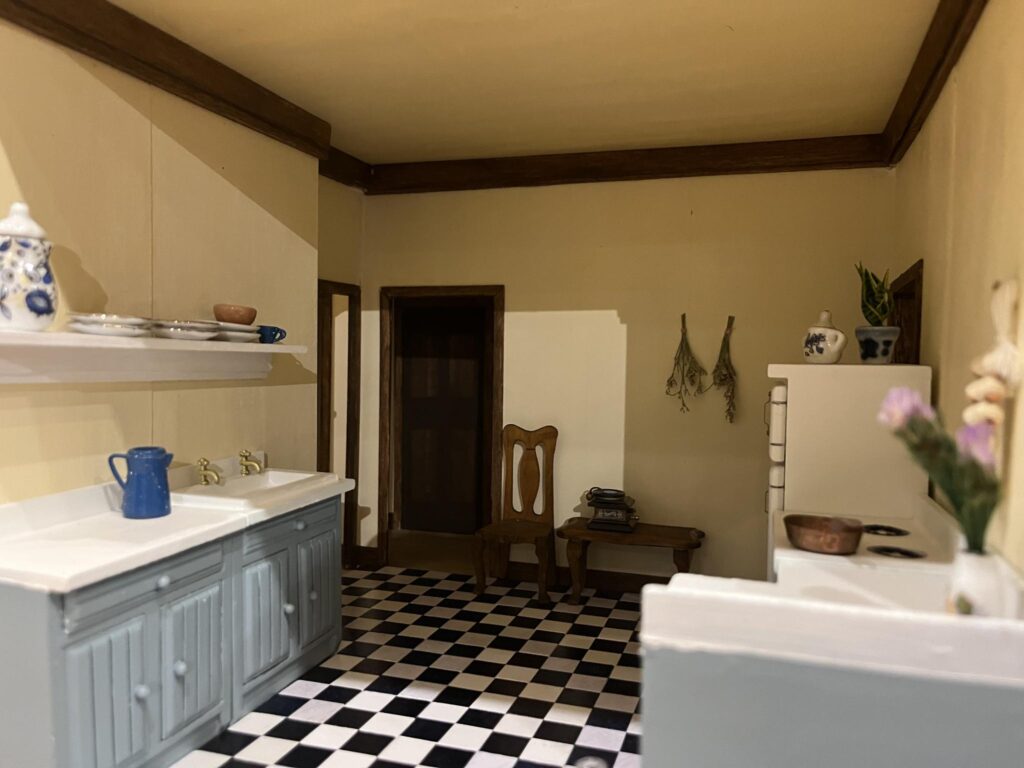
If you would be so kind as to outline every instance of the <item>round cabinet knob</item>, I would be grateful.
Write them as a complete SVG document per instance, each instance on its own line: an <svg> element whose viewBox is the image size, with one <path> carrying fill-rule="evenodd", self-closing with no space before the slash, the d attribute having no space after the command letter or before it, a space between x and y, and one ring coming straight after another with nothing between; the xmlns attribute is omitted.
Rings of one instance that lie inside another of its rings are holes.
<svg viewBox="0 0 1024 768"><path fill-rule="evenodd" d="M307 525L305 521L299 520L294 523L294 529L297 531L302 531L306 529Z"/></svg>
<svg viewBox="0 0 1024 768"><path fill-rule="evenodd" d="M183 678L188 672L188 665L184 660L179 660L173 663L172 670L174 675L179 678Z"/></svg>
<svg viewBox="0 0 1024 768"><path fill-rule="evenodd" d="M288 603L283 604L283 612L287 615L292 615L295 611L295 605Z"/></svg>
<svg viewBox="0 0 1024 768"><path fill-rule="evenodd" d="M156 589L160 590L164 590L168 588L171 583L171 578L167 575L161 575L156 581Z"/></svg>
<svg viewBox="0 0 1024 768"><path fill-rule="evenodd" d="M311 591L308 596L309 601L314 601L318 600L319 594L315 591Z"/></svg>
<svg viewBox="0 0 1024 768"><path fill-rule="evenodd" d="M133 694L136 700L143 701L147 699L151 695L151 690L149 686L144 684L136 685L133 691Z"/></svg>

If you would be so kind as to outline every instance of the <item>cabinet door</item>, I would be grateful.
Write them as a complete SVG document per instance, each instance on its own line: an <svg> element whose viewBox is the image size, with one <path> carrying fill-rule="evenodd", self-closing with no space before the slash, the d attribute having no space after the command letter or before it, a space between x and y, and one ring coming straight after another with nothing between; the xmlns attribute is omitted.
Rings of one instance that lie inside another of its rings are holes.
<svg viewBox="0 0 1024 768"><path fill-rule="evenodd" d="M145 618L139 616L117 626L100 632L69 647L66 653L68 682L68 720L71 764L76 768L110 768L129 763L146 750L146 707L151 706L150 691L144 680L144 658Z"/></svg>
<svg viewBox="0 0 1024 768"><path fill-rule="evenodd" d="M300 628L300 645L304 647L320 638L340 621L339 586L340 577L339 556L339 537L335 528L298 543L298 573Z"/></svg>
<svg viewBox="0 0 1024 768"><path fill-rule="evenodd" d="M246 565L243 570L242 583L243 616L242 625L243 669L244 681L248 682L286 659L290 651L290 622L296 608L289 600L288 577L288 550L283 550Z"/></svg>
<svg viewBox="0 0 1024 768"><path fill-rule="evenodd" d="M220 706L223 700L223 616L221 584L218 582L167 604L161 608L161 645L163 737L167 738L189 723Z"/></svg>

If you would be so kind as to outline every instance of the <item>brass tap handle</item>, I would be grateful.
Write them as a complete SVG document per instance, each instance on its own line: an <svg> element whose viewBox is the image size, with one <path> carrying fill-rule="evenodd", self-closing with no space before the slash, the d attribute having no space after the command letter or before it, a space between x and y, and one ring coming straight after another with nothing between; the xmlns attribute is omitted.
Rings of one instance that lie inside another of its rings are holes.
<svg viewBox="0 0 1024 768"><path fill-rule="evenodd" d="M200 484L204 486L208 486L212 480L214 483L219 485L221 480L219 473L215 470L209 469L209 459L202 457L197 461Z"/></svg>
<svg viewBox="0 0 1024 768"><path fill-rule="evenodd" d="M251 459L252 453L246 449L239 452L240 462L240 474L244 477L249 475L254 472L260 475L263 471L263 467L258 461Z"/></svg>

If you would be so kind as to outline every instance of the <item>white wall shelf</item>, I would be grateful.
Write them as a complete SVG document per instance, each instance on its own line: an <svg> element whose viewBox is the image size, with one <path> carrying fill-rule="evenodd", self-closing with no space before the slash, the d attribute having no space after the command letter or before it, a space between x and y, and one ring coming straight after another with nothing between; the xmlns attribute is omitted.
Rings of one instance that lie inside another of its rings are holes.
<svg viewBox="0 0 1024 768"><path fill-rule="evenodd" d="M307 347L300 345L241 343L217 341L189 341L148 337L136 338L98 336L67 332L0 332L0 384L117 382L262 379L270 373L273 355L299 355L307 352Z"/></svg>

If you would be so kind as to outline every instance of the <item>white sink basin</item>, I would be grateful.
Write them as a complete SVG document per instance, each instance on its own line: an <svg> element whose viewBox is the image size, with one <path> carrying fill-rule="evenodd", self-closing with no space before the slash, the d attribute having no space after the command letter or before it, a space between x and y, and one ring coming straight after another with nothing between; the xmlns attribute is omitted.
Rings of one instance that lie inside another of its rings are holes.
<svg viewBox="0 0 1024 768"><path fill-rule="evenodd" d="M339 484L338 476L327 473L312 473L290 470L268 469L260 474L227 477L220 485L195 485L179 489L171 493L172 504L243 512L268 509L315 491Z"/></svg>

